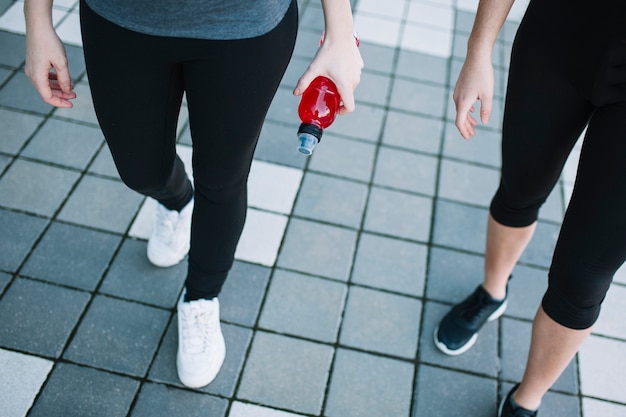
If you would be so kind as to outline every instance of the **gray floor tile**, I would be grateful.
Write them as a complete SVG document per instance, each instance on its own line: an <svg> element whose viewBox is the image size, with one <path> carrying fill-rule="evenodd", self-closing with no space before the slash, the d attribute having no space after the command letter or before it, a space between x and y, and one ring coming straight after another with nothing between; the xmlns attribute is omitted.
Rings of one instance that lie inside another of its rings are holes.
<svg viewBox="0 0 626 417"><path fill-rule="evenodd" d="M238 398L304 413L318 414L321 410L333 349L329 346L314 343L269 333L257 332L243 373L242 380L237 393Z"/></svg>
<svg viewBox="0 0 626 417"><path fill-rule="evenodd" d="M0 177L2 173L8 165L11 162L12 158L0 154Z"/></svg>
<svg viewBox="0 0 626 417"><path fill-rule="evenodd" d="M229 417L248 417L252 416L257 417L301 417L301 414L296 414L274 409L242 402L234 401L232 405L229 415Z"/></svg>
<svg viewBox="0 0 626 417"><path fill-rule="evenodd" d="M277 91L271 104L266 117L267 120L284 124L289 124L293 126L293 130L294 144L297 136L297 129L301 122L298 116L298 106L300 102L300 97L294 96L291 89L286 87L280 87Z"/></svg>
<svg viewBox="0 0 626 417"><path fill-rule="evenodd" d="M391 82L389 75L378 74L366 71L361 74L361 77L359 85L355 92L355 100L359 103L366 103L374 105L382 106L386 105L388 95Z"/></svg>
<svg viewBox="0 0 626 417"><path fill-rule="evenodd" d="M152 383L148 383L143 385L137 399L137 401L130 415L134 417L141 417L145 416L156 417L170 417L176 415L191 417L203 417L207 416L216 417L221 417L225 416L228 401L224 399L204 394L196 393Z"/></svg>
<svg viewBox="0 0 626 417"><path fill-rule="evenodd" d="M303 168L308 160L307 158L297 152L297 125L292 126L266 121L263 126L255 153L255 158L267 162L271 162L296 168Z"/></svg>
<svg viewBox="0 0 626 417"><path fill-rule="evenodd" d="M23 156L73 168L84 169L91 160L104 140L100 129L53 119L48 119L22 152ZM71 153L67 151L71 149Z"/></svg>
<svg viewBox="0 0 626 417"><path fill-rule="evenodd" d="M47 220L23 214L11 212L6 210L0 210L0 235L3 237L0 241L0 252L2 255L0 258L0 269L10 272L18 271L17 270L31 249L32 245L39 236L47 224Z"/></svg>
<svg viewBox="0 0 626 417"><path fill-rule="evenodd" d="M351 179L369 182L372 174L372 170L376 148L374 144L356 140L340 138L331 134L325 134L323 138L323 145L318 146L311 157L308 167L309 170L326 173Z"/></svg>
<svg viewBox="0 0 626 417"><path fill-rule="evenodd" d="M8 79L15 73L15 70L10 70L2 68L0 68L0 85L2 84Z"/></svg>
<svg viewBox="0 0 626 417"><path fill-rule="evenodd" d="M599 336L592 335L584 343L579 352L579 364L580 370L581 392L583 395L622 403L626 405L626 392L623 388L626 383L626 362L620 359L626 356L626 343L623 341L610 339Z"/></svg>
<svg viewBox="0 0 626 417"><path fill-rule="evenodd" d="M294 51L294 56L298 57L302 57L310 60L315 54L319 45L321 34L318 29L313 30L309 29L305 29L303 30L299 30Z"/></svg>
<svg viewBox="0 0 626 417"><path fill-rule="evenodd" d="M411 359L415 358L417 346L421 312L421 302L415 299L352 286L349 293L339 341L343 345L357 348Z"/></svg>
<svg viewBox="0 0 626 417"><path fill-rule="evenodd" d="M622 285L613 284L609 289L608 293L603 303L601 313L599 319L594 326L594 333L626 340L626 323L623 319L623 301L626 296L626 287Z"/></svg>
<svg viewBox="0 0 626 417"><path fill-rule="evenodd" d="M425 246L420 244L363 233L359 241L351 282L415 296L423 295L426 268L427 250Z"/></svg>
<svg viewBox="0 0 626 417"><path fill-rule="evenodd" d="M373 180L374 184L434 196L438 164L438 159L434 157L388 148L381 145L376 163L375 175Z"/></svg>
<svg viewBox="0 0 626 417"><path fill-rule="evenodd" d="M483 167L465 163L443 159L441 165L441 170L439 178L439 196L442 198L466 203L479 206L488 207L494 192L498 187L500 176L498 170Z"/></svg>
<svg viewBox="0 0 626 417"><path fill-rule="evenodd" d="M96 127L98 124L91 96L91 92L88 85L83 83L79 83L75 85L74 91L77 95L76 99L72 100L73 106L72 108L56 108L54 112L54 116L89 123Z"/></svg>
<svg viewBox="0 0 626 417"><path fill-rule="evenodd" d="M499 169L501 162L501 154L500 150L501 134L499 131L483 128L479 126L475 127L476 135L468 141L463 139L453 122L449 122L445 124L445 134L443 150L443 155L451 158L460 159L470 162L492 166ZM493 189L492 194L497 190Z"/></svg>
<svg viewBox="0 0 626 417"><path fill-rule="evenodd" d="M434 343L434 333L441 320L452 306L445 306L438 303L430 302L426 304L424 315L423 326L420 338L419 355L419 361L444 367L486 376L493 378L497 377L500 366L498 354L498 330L499 322L492 322L485 325L481 330L474 346L460 356L449 356L438 350Z"/></svg>
<svg viewBox="0 0 626 417"><path fill-rule="evenodd" d="M430 82L445 85L447 80L448 60L443 58L426 54L411 51L401 50L398 55L398 61L395 73L397 75L415 79L426 82Z"/></svg>
<svg viewBox="0 0 626 417"><path fill-rule="evenodd" d="M0 205L46 216L52 216L63 202L74 183L78 180L79 174L71 171L24 160L18 159L11 166L0 181Z"/></svg>
<svg viewBox="0 0 626 417"><path fill-rule="evenodd" d="M550 266L554 250L560 229L560 225L551 223L544 222L539 220L534 235L521 257L519 262L528 263L540 267L547 268Z"/></svg>
<svg viewBox="0 0 626 417"><path fill-rule="evenodd" d="M472 255L451 250L434 247L430 249L427 282L427 290L426 294L429 299L434 300L451 303L456 303L461 301L471 293L483 281L484 259L482 256Z"/></svg>
<svg viewBox="0 0 626 417"><path fill-rule="evenodd" d="M457 10L455 17L455 31L464 33L468 34L471 33L472 28L474 23L475 13L459 10Z"/></svg>
<svg viewBox="0 0 626 417"><path fill-rule="evenodd" d="M435 218L433 224L433 241L435 244L474 252L479 254L484 253L486 228L488 212L487 208L477 208L441 200L438 200L435 205Z"/></svg>
<svg viewBox="0 0 626 417"><path fill-rule="evenodd" d="M451 416L473 415L480 416L492 416L496 414L497 386L494 380L448 370L436 368L426 365L420 365L418 372L417 389L412 417Z"/></svg>
<svg viewBox="0 0 626 417"><path fill-rule="evenodd" d="M219 296L220 302L220 315L223 320L246 326L251 327L255 324L270 276L271 270L267 267L236 261L235 262Z"/></svg>
<svg viewBox="0 0 626 417"><path fill-rule="evenodd" d="M312 219L356 228L360 226L367 196L367 185L312 173L306 173L300 188L293 212L296 215Z"/></svg>
<svg viewBox="0 0 626 417"><path fill-rule="evenodd" d="M338 349L331 378L327 402L324 415L330 417L373 417L408 416L410 409L410 401L414 372L414 366L409 362L405 362L344 349Z"/></svg>
<svg viewBox="0 0 626 417"><path fill-rule="evenodd" d="M299 79L307 69L311 61L310 59L294 57L290 62L281 82L281 87L283 87L293 91L295 88Z"/></svg>
<svg viewBox="0 0 626 417"><path fill-rule="evenodd" d="M199 391L227 397L233 396L237 382L238 382L248 348L252 338L252 330L237 326L222 323L221 327L226 345L226 354L224 363L216 378L209 385L199 389ZM149 379L155 381L183 387L177 376L176 363L176 357L178 342L177 317L175 316L171 322L150 370Z"/></svg>
<svg viewBox="0 0 626 417"><path fill-rule="evenodd" d="M561 223L564 217L565 207L563 199L563 193L562 184L557 183L553 190L540 210L539 214L539 218L541 219L559 223Z"/></svg>
<svg viewBox="0 0 626 417"><path fill-rule="evenodd" d="M80 325L70 345L63 356L68 360L87 365L135 376L141 376L145 375L169 319L169 313L163 310L97 295L94 299Z"/></svg>
<svg viewBox="0 0 626 417"><path fill-rule="evenodd" d="M340 283L280 270L276 270L273 276L259 324L262 328L330 343L334 343L336 340L348 286Z"/></svg>
<svg viewBox="0 0 626 417"><path fill-rule="evenodd" d="M505 317L501 319L502 334L501 347L502 363L501 378L509 381L520 382L523 375L527 360L531 336L532 323L528 322L509 319ZM573 394L578 394L578 382L576 361L574 359L568 366L555 383L552 388L556 390Z"/></svg>
<svg viewBox="0 0 626 417"><path fill-rule="evenodd" d="M324 29L323 20L323 9L321 8L321 4L313 2L306 3L306 7L302 7L304 2L300 1L299 3L300 15L300 28L305 28L312 31L317 31L321 34Z"/></svg>
<svg viewBox="0 0 626 417"><path fill-rule="evenodd" d="M360 47L360 52L365 64L365 67L372 71L376 71L386 73L391 73L393 64L395 52L394 48L374 44L366 42L361 42Z"/></svg>
<svg viewBox="0 0 626 417"><path fill-rule="evenodd" d="M165 308L173 308L177 303L187 272L187 262L186 258L175 266L168 268L160 268L151 264L147 258L146 251L147 242L130 239L126 239L116 256L98 292L153 305Z"/></svg>
<svg viewBox="0 0 626 417"><path fill-rule="evenodd" d="M552 417L577 417L581 415L580 404L580 399L576 396L553 392L549 391L543 398L539 411L540 415L544 415ZM500 394L503 399L507 394L514 385L510 383L502 383ZM614 414L605 414L605 416L618 417ZM592 417L594 414L584 414L585 417Z"/></svg>
<svg viewBox="0 0 626 417"><path fill-rule="evenodd" d="M119 175L108 146L105 145L101 148L93 162L90 166L88 170L89 172L118 179L119 179Z"/></svg>
<svg viewBox="0 0 626 417"><path fill-rule="evenodd" d="M377 187L372 187L368 204L364 225L364 229L368 231L391 235L414 240L427 241L429 236L432 207L432 199L395 191L388 190Z"/></svg>
<svg viewBox="0 0 626 417"><path fill-rule="evenodd" d="M2 295L2 294L9 283L11 279L11 275L6 273L0 272L0 295Z"/></svg>
<svg viewBox="0 0 626 417"><path fill-rule="evenodd" d="M292 219L289 224L285 236L283 245L277 261L278 266L330 278L342 280L347 280L352 263L356 240L356 232L341 228L304 220Z"/></svg>
<svg viewBox="0 0 626 417"><path fill-rule="evenodd" d="M17 68L21 66L26 58L24 53L26 45L25 38L25 35L16 34L0 30L0 48L3 52L0 57L0 64L13 68Z"/></svg>
<svg viewBox="0 0 626 417"><path fill-rule="evenodd" d="M6 292L0 303L0 316L4 318L0 323L0 342L3 346L50 357L59 357L70 335L78 321L89 299L89 294L25 279L16 279ZM28 308L22 308L23 305L28 305Z"/></svg>
<svg viewBox="0 0 626 417"><path fill-rule="evenodd" d="M30 81L23 72L17 72L4 86L0 95L0 105L10 108L28 111L46 115L51 113L54 108L48 104L44 103L39 95L33 87Z"/></svg>
<svg viewBox="0 0 626 417"><path fill-rule="evenodd" d="M505 315L528 320L533 320L539 305L547 288L548 276L548 271L543 269L533 268L517 265L512 273L513 277L509 283L509 302Z"/></svg>
<svg viewBox="0 0 626 417"><path fill-rule="evenodd" d="M111 260L113 254L120 242L121 237L69 225L58 223L53 223L28 259L21 271L21 274L85 290L91 290L95 289Z"/></svg>
<svg viewBox="0 0 626 417"><path fill-rule="evenodd" d="M445 100L448 95L446 88L429 84L401 79L395 79L392 89L390 102L389 106L395 109L419 113L425 115L440 117L444 115L444 108Z"/></svg>
<svg viewBox="0 0 626 417"><path fill-rule="evenodd" d="M440 146L443 127L443 122L437 119L403 113L390 110L387 115L383 137L383 144L400 147L438 155Z"/></svg>
<svg viewBox="0 0 626 417"><path fill-rule="evenodd" d="M0 121L3 131L3 136L0 142L0 152L5 152L16 156L24 144L30 137L43 120L42 117L27 114L15 111L11 111L6 109L0 109Z"/></svg>
<svg viewBox="0 0 626 417"><path fill-rule="evenodd" d="M144 197L130 190L121 182L102 178L98 178L87 175L79 183L59 215L59 219L75 223L111 231L121 233L126 231L139 208Z"/></svg>
<svg viewBox="0 0 626 417"><path fill-rule="evenodd" d="M26 416L33 402L53 365L53 362L32 356L0 349L0 366L3 370L0 374L0 402L2 405L2 415L7 417L18 416Z"/></svg>
<svg viewBox="0 0 626 417"><path fill-rule="evenodd" d="M363 139L369 142L378 142L381 132L385 112L382 108L360 103L356 103L356 110L352 113L337 117L335 121L330 127L326 129L326 132L353 138Z"/></svg>
<svg viewBox="0 0 626 417"><path fill-rule="evenodd" d="M90 368L77 366L72 364L60 363L54 369L47 383L28 416L41 417L78 417L97 416L118 417L126 416L139 387L139 381Z"/></svg>

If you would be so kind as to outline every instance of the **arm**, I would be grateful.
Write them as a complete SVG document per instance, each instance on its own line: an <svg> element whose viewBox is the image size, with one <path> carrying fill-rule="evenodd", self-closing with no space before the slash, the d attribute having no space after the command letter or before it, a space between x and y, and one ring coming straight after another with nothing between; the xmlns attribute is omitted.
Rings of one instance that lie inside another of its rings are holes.
<svg viewBox="0 0 626 417"><path fill-rule="evenodd" d="M25 0L24 7L24 12L26 24L26 59L25 72L42 98L44 102L57 107L72 107L70 100L77 96L72 90L71 80L65 50L53 27L52 20L52 0Z"/></svg>
<svg viewBox="0 0 626 417"><path fill-rule="evenodd" d="M491 114L494 85L494 75L492 61L493 48L498 34L509 12L514 0L480 0L473 28L469 38L467 55L456 85L453 96L456 106L456 125L463 137L468 139L475 134L474 126L478 123L471 115L474 111L473 105L478 99L481 103L480 118L483 124L487 123Z"/></svg>
<svg viewBox="0 0 626 417"><path fill-rule="evenodd" d="M360 80L360 75L363 63L359 50L355 42L352 13L349 0L322 0L325 23L324 41L318 50L313 60L298 82L294 91L294 95L300 95L314 78L321 75L328 77L335 82L342 100L342 106L339 111L340 114L351 112L355 109L354 96L354 91Z"/></svg>

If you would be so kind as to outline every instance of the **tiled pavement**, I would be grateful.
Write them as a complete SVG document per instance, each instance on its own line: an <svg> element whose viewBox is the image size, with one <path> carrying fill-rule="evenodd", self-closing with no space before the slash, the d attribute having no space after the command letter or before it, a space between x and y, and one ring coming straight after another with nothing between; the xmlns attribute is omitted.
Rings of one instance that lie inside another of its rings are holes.
<svg viewBox="0 0 626 417"><path fill-rule="evenodd" d="M296 105L290 90L313 54L321 32L321 11L318 0L301 0L301 31L292 63L271 108L260 141L250 181L250 210L235 266L221 296L223 329L228 345L226 364L215 382L200 391L184 389L175 377L175 304L184 279L184 265L162 270L149 265L144 252L154 204L127 190L119 180L93 115L80 47L76 0L55 1L54 21L67 47L79 97L73 110L53 110L40 101L23 73L24 51L22 3L0 0L0 416L139 416L292 417L296 416L369 417L494 416L498 400L522 375L533 314L546 284L546 273L564 207L575 175L575 157L568 163L562 180L542 211L537 233L514 273L510 306L502 319L485 327L475 348L454 359L437 352L432 343L433 328L450 304L458 300L480 283L487 205L498 180L499 136L508 54L525 2L517 2L498 42L494 57L497 81L495 116L469 143L462 140L452 124L451 88L459 71L477 0L358 0L354 7L366 65L357 95L358 112L341 118L325 134L325 139L309 160L295 153ZM626 329L621 302L626 296L626 273L618 274L593 335L545 399L541 416L626 416ZM186 162L191 157L186 112L181 112L179 151Z"/></svg>

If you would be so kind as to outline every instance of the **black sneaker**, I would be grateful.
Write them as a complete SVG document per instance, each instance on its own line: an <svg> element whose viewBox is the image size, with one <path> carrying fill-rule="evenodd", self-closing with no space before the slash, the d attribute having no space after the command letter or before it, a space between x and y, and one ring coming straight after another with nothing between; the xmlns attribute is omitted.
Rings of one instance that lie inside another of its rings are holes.
<svg viewBox="0 0 626 417"><path fill-rule="evenodd" d="M517 405L512 398L513 394L519 386L518 384L511 389L506 397L502 402L500 408L499 417L536 417L538 414L537 410L532 411L523 408Z"/></svg>
<svg viewBox="0 0 626 417"><path fill-rule="evenodd" d="M458 355L463 353L470 349L476 341L478 332L485 323L499 318L504 312L507 306L508 296L501 300L494 300L480 284L474 292L462 302L453 307L443 319L435 330L434 337L435 345L444 353L450 355Z"/></svg>

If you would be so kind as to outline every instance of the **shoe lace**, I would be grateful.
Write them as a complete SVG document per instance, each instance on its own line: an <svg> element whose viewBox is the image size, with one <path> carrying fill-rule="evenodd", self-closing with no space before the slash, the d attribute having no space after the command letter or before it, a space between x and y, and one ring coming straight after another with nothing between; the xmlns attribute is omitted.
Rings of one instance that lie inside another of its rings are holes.
<svg viewBox="0 0 626 417"><path fill-rule="evenodd" d="M480 322L483 318L484 315L488 313L487 307L491 304L491 300L488 299L484 294L480 293L476 293L466 304L463 309L461 313L461 317L473 325Z"/></svg>
<svg viewBox="0 0 626 417"><path fill-rule="evenodd" d="M208 309L197 308L192 301L189 311L183 312L184 316L182 326L182 335L184 350L191 354L198 354L206 352L209 348L210 334L212 334L215 320L213 311Z"/></svg>
<svg viewBox="0 0 626 417"><path fill-rule="evenodd" d="M178 216L177 212L168 210L164 207L159 205L157 208L156 212L155 233L158 239L166 243L170 243L171 240L174 235L175 227Z"/></svg>

